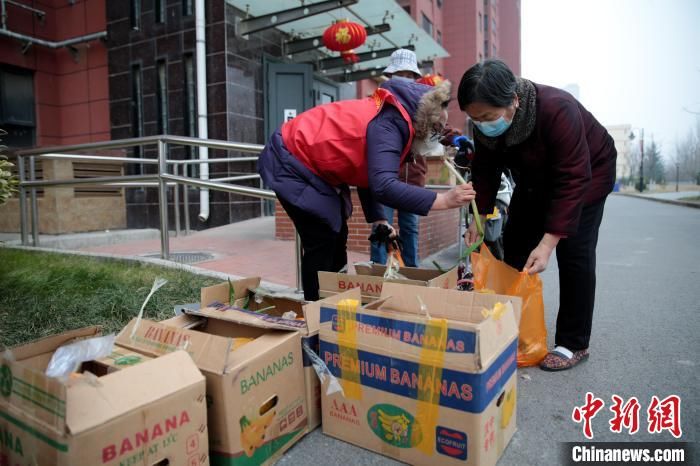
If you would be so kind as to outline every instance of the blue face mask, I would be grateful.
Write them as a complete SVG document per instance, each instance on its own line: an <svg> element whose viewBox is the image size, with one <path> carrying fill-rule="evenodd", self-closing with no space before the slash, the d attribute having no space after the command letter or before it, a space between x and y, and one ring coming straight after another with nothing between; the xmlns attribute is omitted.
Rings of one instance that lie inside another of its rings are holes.
<svg viewBox="0 0 700 466"><path fill-rule="evenodd" d="M479 122L474 121L475 126L487 137L496 137L502 135L510 126L512 122L506 121L504 117L502 116L497 119L493 121Z"/></svg>
<svg viewBox="0 0 700 466"><path fill-rule="evenodd" d="M393 80L407 82L414 82L417 80L416 79L403 76L396 75L392 75L391 79Z"/></svg>

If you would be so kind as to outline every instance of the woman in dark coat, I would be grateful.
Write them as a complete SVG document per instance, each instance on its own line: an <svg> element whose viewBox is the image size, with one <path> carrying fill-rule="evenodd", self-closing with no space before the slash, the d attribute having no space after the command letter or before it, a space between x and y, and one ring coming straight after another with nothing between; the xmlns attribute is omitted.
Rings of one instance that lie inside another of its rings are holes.
<svg viewBox="0 0 700 466"><path fill-rule="evenodd" d="M447 192L438 193L399 181L399 167L415 144L440 137L447 120L446 108L450 97L450 83L435 87L409 82L391 81L368 98L342 101L318 106L301 114L274 132L259 158L259 171L263 180L276 193L280 203L294 223L302 244L302 280L306 300L319 300L318 271L339 271L347 262L346 246L348 233L347 220L352 212L349 186L356 186L367 223L388 224L382 204L421 215L427 215L429 211L462 207L475 198L471 184L458 186Z"/></svg>
<svg viewBox="0 0 700 466"><path fill-rule="evenodd" d="M588 357L596 283L596 245L606 197L612 190L615 181L616 153L613 140L606 130L575 98L565 91L515 77L506 64L498 60L487 60L467 70L460 83L458 94L460 108L468 114L474 124L475 156L473 163L473 177L479 212L492 212L503 168L510 168L516 184L509 210L509 220L504 235L504 261L517 269L533 274L545 270L552 252L556 248L560 285L560 306L557 319L555 346L540 365L543 370L567 370ZM471 244L477 237L473 223L465 240Z"/></svg>

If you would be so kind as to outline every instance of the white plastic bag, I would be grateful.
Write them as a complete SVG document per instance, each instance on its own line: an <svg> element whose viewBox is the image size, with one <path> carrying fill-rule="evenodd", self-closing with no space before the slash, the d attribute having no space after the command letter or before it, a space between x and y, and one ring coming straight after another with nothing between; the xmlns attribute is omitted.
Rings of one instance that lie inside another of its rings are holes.
<svg viewBox="0 0 700 466"><path fill-rule="evenodd" d="M50 377L65 377L78 369L83 362L99 359L107 356L112 353L115 339L115 334L97 337L79 341L71 344L60 347L55 351L46 370L46 375Z"/></svg>

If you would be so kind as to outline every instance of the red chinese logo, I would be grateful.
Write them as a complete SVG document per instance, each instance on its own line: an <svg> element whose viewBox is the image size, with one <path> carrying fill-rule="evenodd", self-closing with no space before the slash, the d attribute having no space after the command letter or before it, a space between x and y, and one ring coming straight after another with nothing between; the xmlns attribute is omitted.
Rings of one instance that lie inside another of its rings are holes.
<svg viewBox="0 0 700 466"><path fill-rule="evenodd" d="M681 400L678 395L670 395L661 401L657 396L653 396L647 410L648 431L650 434L661 433L666 430L676 438L680 438L682 434L680 414ZM613 394L611 398L613 403L610 409L614 416L609 422L611 433L621 433L625 428L631 436L639 431L640 417L641 404L635 396L626 401L622 397ZM605 404L603 400L594 396L591 392L587 392L585 405L573 407L572 420L577 423L583 423L583 432L586 438L593 439L592 420Z"/></svg>
<svg viewBox="0 0 700 466"><path fill-rule="evenodd" d="M671 395L661 400L656 396L653 396L647 411L648 417L648 429L649 433L660 433L666 429L676 438L681 438L682 432L680 422L680 410L681 400L679 396L675 395Z"/></svg>
<svg viewBox="0 0 700 466"><path fill-rule="evenodd" d="M614 418L609 421L611 432L620 433L623 427L628 429L629 434L635 434L639 429L639 417L640 405L638 400L636 397L632 397L623 405L623 399L616 395L612 395L613 405L610 409L614 414Z"/></svg>
<svg viewBox="0 0 700 466"><path fill-rule="evenodd" d="M576 406L572 413L572 418L574 422L579 423L584 422L583 430L585 437L589 439L593 439L592 424L592 420L601 409L603 408L604 404L603 400L594 396L591 392L586 392L586 402L582 407Z"/></svg>

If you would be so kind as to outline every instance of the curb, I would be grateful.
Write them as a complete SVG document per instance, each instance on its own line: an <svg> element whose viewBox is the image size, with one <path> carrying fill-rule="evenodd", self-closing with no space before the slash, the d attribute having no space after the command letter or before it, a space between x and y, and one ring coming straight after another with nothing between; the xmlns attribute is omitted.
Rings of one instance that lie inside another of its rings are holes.
<svg viewBox="0 0 700 466"><path fill-rule="evenodd" d="M678 200L664 199L656 198L648 196L636 194L615 192L614 195L634 198L652 201L668 204L699 209L700 209L700 202L695 202Z"/></svg>
<svg viewBox="0 0 700 466"><path fill-rule="evenodd" d="M4 243L0 243L0 248L53 253L60 254L67 254L94 258L101 260L107 260L129 262L135 262L189 272L196 275L225 280L229 279L236 280L247 278L242 276L231 275L194 266L161 259L143 257L139 256L128 256L105 253L99 253L42 247L24 246ZM295 290L286 286L266 281L262 281L261 286L274 291L296 294Z"/></svg>

